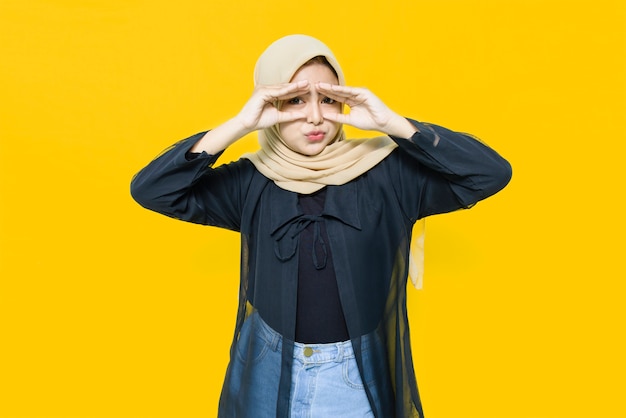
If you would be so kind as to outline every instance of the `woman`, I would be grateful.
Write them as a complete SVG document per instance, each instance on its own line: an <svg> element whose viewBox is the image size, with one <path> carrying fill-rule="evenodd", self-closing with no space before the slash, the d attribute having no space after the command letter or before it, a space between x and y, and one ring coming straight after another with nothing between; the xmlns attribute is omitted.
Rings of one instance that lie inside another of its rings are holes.
<svg viewBox="0 0 626 418"><path fill-rule="evenodd" d="M240 296L235 335L219 406L219 417L423 417L413 369L405 298L413 224L427 216L467 208L502 189L512 176L509 164L491 149L468 135L402 118L366 89L346 86L341 68L331 51L321 42L305 35L292 35L277 40L264 51L255 67L255 91L240 112L222 125L179 142L137 174L131 184L131 194L143 207L186 221L226 228L241 232L241 263ZM225 148L252 131L259 131L260 150L228 165L212 166ZM345 140L342 124L385 134L373 139ZM344 104L350 107L350 113L343 113Z"/></svg>

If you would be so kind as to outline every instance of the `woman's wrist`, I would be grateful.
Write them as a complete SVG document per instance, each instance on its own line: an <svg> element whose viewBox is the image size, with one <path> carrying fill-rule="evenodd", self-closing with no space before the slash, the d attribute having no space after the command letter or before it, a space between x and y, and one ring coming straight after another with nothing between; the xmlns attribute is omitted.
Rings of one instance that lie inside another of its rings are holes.
<svg viewBox="0 0 626 418"><path fill-rule="evenodd" d="M401 116L396 114L389 124L387 129L386 129L385 133L391 136L402 138L409 138L413 136L413 135L420 130L416 127L409 121L405 118Z"/></svg>
<svg viewBox="0 0 626 418"><path fill-rule="evenodd" d="M214 155L224 150L230 145L249 133L251 131L246 130L237 118L232 118L208 132L191 148L190 152L197 153L206 152L211 155Z"/></svg>

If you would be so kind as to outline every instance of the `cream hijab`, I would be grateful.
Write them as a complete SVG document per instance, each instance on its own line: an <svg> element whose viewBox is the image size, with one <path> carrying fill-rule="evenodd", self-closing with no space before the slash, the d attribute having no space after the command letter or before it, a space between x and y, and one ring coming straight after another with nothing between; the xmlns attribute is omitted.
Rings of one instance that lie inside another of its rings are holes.
<svg viewBox="0 0 626 418"><path fill-rule="evenodd" d="M314 156L306 156L291 150L282 139L277 125L259 131L259 142L261 149L257 152L241 156L250 160L259 172L273 181L278 186L286 190L303 194L310 194L328 185L343 185L363 174L386 158L398 145L387 136L382 136L373 138L346 140L344 131L340 128L334 141L319 154ZM275 41L262 54L255 65L254 78L255 86L280 84L289 82L298 69L309 60L317 56L324 56L337 73L340 86L345 84L344 75L333 53L325 44L314 38L304 35L290 35ZM414 229L409 268L409 274L413 283L417 288L421 288L423 265L423 247L424 233L422 220Z"/></svg>

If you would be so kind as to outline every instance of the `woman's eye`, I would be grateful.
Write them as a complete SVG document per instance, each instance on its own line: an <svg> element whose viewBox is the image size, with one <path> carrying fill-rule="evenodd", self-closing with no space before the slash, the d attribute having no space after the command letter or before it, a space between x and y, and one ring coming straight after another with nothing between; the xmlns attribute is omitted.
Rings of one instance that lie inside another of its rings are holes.
<svg viewBox="0 0 626 418"><path fill-rule="evenodd" d="M295 98L289 99L288 102L290 104L300 104L304 102L300 99L301 98L296 97Z"/></svg>
<svg viewBox="0 0 626 418"><path fill-rule="evenodd" d="M323 104L334 104L336 102L335 100L328 97L325 97L322 101Z"/></svg>

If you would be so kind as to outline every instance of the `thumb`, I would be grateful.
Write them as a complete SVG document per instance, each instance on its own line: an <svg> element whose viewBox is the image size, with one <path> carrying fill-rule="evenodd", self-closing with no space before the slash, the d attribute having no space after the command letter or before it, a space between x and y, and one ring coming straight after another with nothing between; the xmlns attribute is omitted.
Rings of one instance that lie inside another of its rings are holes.
<svg viewBox="0 0 626 418"><path fill-rule="evenodd" d="M333 122L335 122L343 124L349 124L350 117L346 114L340 113L325 113L324 115L323 113L323 118Z"/></svg>

